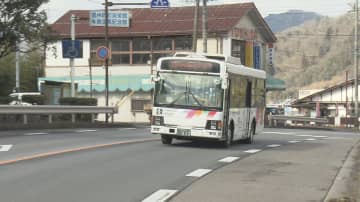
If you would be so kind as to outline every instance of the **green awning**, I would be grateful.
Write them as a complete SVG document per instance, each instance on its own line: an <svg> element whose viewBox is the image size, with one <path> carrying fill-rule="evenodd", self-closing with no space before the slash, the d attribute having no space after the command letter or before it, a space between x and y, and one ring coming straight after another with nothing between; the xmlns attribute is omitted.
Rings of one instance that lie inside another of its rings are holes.
<svg viewBox="0 0 360 202"><path fill-rule="evenodd" d="M273 77L268 75L266 81L266 90L269 91L281 91L286 89L286 86L284 81L279 79L273 78Z"/></svg>
<svg viewBox="0 0 360 202"><path fill-rule="evenodd" d="M119 75L115 76L109 76L109 91L125 91L129 90L136 91L150 91L153 87L151 82L150 75ZM75 77L74 80L78 85L78 92L84 91L86 92L90 92L90 78L87 76L83 76L79 77ZM93 91L101 92L105 90L105 76L92 76L92 87ZM42 77L37 79L39 82L44 81L67 82L67 83L71 82L69 77Z"/></svg>

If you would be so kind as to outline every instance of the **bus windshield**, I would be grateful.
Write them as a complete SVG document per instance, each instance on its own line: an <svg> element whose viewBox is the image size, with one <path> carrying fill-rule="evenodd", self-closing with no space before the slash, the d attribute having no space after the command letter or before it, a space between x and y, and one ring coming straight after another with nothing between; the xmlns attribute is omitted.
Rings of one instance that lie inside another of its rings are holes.
<svg viewBox="0 0 360 202"><path fill-rule="evenodd" d="M176 107L193 108L208 109L208 108L222 110L223 91L221 87L221 79L219 76L203 75L190 74L170 73L159 73L160 79L155 86L155 98L154 102L155 106Z"/></svg>

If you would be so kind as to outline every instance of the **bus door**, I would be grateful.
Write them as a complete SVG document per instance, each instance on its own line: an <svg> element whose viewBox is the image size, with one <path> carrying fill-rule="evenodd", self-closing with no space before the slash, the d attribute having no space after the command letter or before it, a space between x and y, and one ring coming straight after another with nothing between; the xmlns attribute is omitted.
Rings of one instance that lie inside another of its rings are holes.
<svg viewBox="0 0 360 202"><path fill-rule="evenodd" d="M246 117L245 122L246 124L245 129L245 134L248 135L249 127L251 127L250 125L251 111L252 95L252 82L253 81L249 80L247 82L245 102L246 112Z"/></svg>

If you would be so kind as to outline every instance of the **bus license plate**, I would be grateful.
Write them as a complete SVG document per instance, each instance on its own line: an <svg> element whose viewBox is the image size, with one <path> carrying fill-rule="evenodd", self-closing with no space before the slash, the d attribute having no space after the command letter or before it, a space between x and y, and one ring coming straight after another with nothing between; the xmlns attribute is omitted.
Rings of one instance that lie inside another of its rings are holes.
<svg viewBox="0 0 360 202"><path fill-rule="evenodd" d="M180 134L180 135L185 136L191 136L191 130L189 129L182 129L180 130L179 128L178 130Z"/></svg>

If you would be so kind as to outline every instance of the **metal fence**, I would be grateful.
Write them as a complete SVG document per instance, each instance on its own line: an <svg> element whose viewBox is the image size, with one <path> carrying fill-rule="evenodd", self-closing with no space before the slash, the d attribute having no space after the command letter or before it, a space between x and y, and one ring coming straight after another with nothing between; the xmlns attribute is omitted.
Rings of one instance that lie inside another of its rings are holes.
<svg viewBox="0 0 360 202"><path fill-rule="evenodd" d="M87 114L91 116L91 122L95 122L96 114L110 114L112 124L114 120L114 114L118 112L118 107L110 107L88 106L79 106L57 105L35 105L29 106L7 105L0 105L0 115L18 115L22 116L23 124L28 124L28 115L46 115L48 118L48 122L50 125L53 121L53 116L56 115L67 115L65 114L71 115L71 119L72 123L76 123L76 114Z"/></svg>

